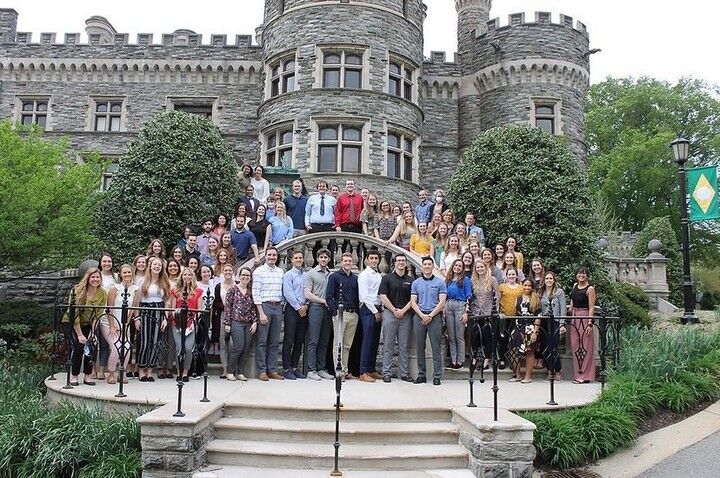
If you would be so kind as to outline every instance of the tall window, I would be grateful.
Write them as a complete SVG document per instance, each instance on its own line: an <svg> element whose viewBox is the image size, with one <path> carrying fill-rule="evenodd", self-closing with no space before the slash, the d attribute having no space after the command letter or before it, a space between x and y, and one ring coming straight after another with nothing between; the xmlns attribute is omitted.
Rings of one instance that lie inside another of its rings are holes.
<svg viewBox="0 0 720 478"><path fill-rule="evenodd" d="M273 131L266 136L266 165L276 167L282 166L288 168L292 167L293 139L293 131L291 126Z"/></svg>
<svg viewBox="0 0 720 478"><path fill-rule="evenodd" d="M46 128L49 102L47 99L26 99L21 101L20 110L20 123L27 126L35 124L44 129Z"/></svg>
<svg viewBox="0 0 720 478"><path fill-rule="evenodd" d="M271 65L271 97L277 96L280 94L295 91L296 87L296 63L294 57L290 58L286 58L276 62Z"/></svg>
<svg viewBox="0 0 720 478"><path fill-rule="evenodd" d="M122 100L95 100L94 125L94 131L107 132L116 132L121 130L121 123L123 107Z"/></svg>
<svg viewBox="0 0 720 478"><path fill-rule="evenodd" d="M399 61L390 61L389 74L388 93L392 95L397 96L412 101L413 97L413 77L414 69L411 67Z"/></svg>
<svg viewBox="0 0 720 478"><path fill-rule="evenodd" d="M387 176L412 181L413 177L414 154L413 145L413 139L398 132L389 131L387 138Z"/></svg>
<svg viewBox="0 0 720 478"><path fill-rule="evenodd" d="M544 99L534 99L532 103L532 111L533 115L532 122L535 126L550 134L558 134L561 131L559 118L560 114L560 100Z"/></svg>
<svg viewBox="0 0 720 478"><path fill-rule="evenodd" d="M363 142L362 137L362 127L358 125L347 124L325 124L319 126L318 143L318 172L328 172L361 173L361 167Z"/></svg>
<svg viewBox="0 0 720 478"><path fill-rule="evenodd" d="M358 89L362 88L363 58L362 53L355 51L333 51L323 51L322 84L323 88L354 88Z"/></svg>

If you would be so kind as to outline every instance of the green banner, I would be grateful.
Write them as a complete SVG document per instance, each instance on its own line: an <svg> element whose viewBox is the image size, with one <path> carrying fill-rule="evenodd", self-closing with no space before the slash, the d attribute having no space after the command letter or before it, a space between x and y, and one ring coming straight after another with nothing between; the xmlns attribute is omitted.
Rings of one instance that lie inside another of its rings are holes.
<svg viewBox="0 0 720 478"><path fill-rule="evenodd" d="M698 221L720 219L720 209L718 206L718 192L717 169L716 165L706 167L687 169L688 192L690 199L690 221Z"/></svg>

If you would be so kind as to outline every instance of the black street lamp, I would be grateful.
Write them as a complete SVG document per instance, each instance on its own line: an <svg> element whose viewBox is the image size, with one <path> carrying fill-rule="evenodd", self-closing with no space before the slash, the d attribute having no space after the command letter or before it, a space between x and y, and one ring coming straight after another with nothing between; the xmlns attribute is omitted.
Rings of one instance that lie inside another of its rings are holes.
<svg viewBox="0 0 720 478"><path fill-rule="evenodd" d="M688 159L689 153L689 140L679 137L670 144L675 161L678 163L679 169L680 205L680 214L682 238L683 266L683 281L684 313L680 323L687 324L693 324L698 322L694 309L695 299L690 268L689 227L687 195L686 170L685 165Z"/></svg>

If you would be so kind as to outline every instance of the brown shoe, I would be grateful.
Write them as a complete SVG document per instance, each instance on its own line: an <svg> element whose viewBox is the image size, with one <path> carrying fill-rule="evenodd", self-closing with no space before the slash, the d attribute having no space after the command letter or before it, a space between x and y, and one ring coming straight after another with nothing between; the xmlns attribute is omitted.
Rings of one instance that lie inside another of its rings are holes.
<svg viewBox="0 0 720 478"><path fill-rule="evenodd" d="M374 378L368 373L364 373L359 376L359 381L366 382L371 382L369 383L375 382L375 378Z"/></svg>
<svg viewBox="0 0 720 478"><path fill-rule="evenodd" d="M284 377L276 372L272 371L274 372L269 372L267 375L268 378L275 380L284 380Z"/></svg>
<svg viewBox="0 0 720 478"><path fill-rule="evenodd" d="M258 379L261 381L267 381L269 380L268 376L265 372L258 374Z"/></svg>
<svg viewBox="0 0 720 478"><path fill-rule="evenodd" d="M379 373L375 371L373 372L371 372L367 375L369 375L376 380L378 380L382 379L382 375Z"/></svg>

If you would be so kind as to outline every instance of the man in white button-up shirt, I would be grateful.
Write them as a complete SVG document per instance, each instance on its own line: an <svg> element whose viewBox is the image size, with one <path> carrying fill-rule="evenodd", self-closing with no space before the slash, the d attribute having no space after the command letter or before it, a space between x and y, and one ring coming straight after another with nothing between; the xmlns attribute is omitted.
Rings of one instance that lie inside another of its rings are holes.
<svg viewBox="0 0 720 478"><path fill-rule="evenodd" d="M359 275L358 279L359 299L360 303L359 318L362 329L362 336L359 381L373 382L382 376L376 371L376 363L382 322L382 318L380 309L381 303L378 292L382 277L377 268L381 257L376 249L367 253L366 262L367 266Z"/></svg>

